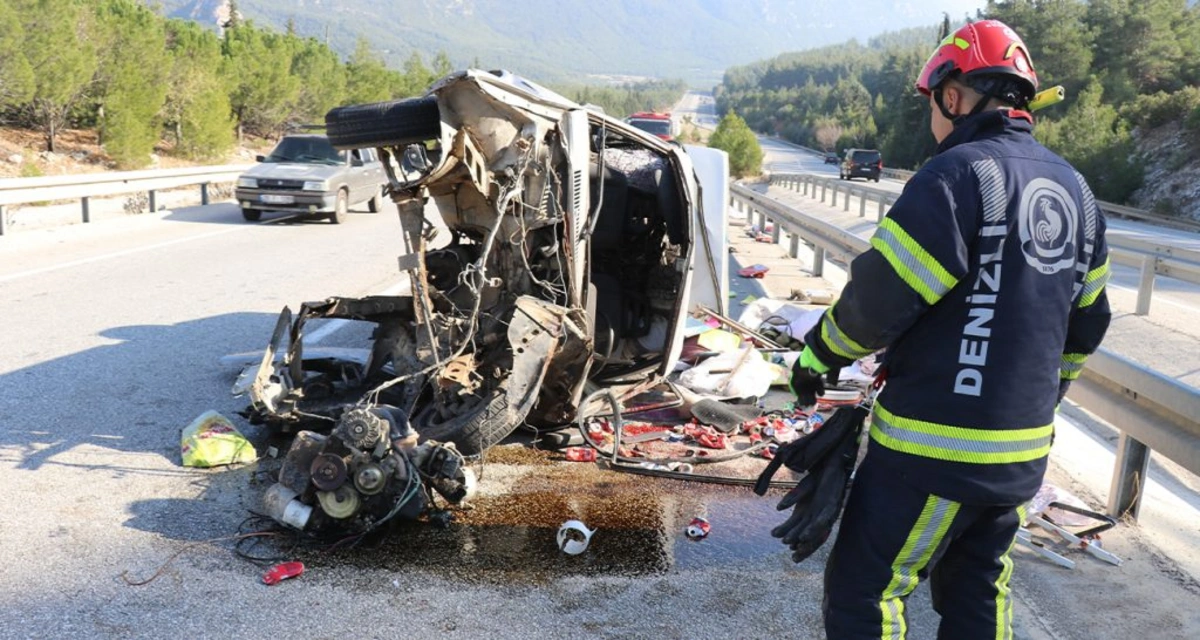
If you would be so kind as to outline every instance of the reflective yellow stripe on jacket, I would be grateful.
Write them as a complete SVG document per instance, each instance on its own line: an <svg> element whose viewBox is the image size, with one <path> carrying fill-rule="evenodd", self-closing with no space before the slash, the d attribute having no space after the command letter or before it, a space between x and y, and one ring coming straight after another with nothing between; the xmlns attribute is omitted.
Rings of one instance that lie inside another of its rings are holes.
<svg viewBox="0 0 1200 640"><path fill-rule="evenodd" d="M1084 280L1084 284L1076 307L1082 308L1090 306L1094 304L1105 287L1110 275L1109 264L1108 257L1104 262L1096 268L1089 271Z"/></svg>
<svg viewBox="0 0 1200 640"><path fill-rule="evenodd" d="M893 450L929 458L955 462L979 464L1001 464L1033 461L1049 455L1054 425L1021 429L978 429L952 426L906 418L893 414L877 402L874 411L871 428L871 438L881 445Z"/></svg>

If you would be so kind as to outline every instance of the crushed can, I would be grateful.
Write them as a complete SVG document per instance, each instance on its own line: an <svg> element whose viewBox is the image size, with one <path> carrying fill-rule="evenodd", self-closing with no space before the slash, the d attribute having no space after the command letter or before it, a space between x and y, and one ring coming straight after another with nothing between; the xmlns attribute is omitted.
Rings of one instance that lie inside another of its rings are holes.
<svg viewBox="0 0 1200 640"><path fill-rule="evenodd" d="M808 417L803 426L802 431L805 434L810 434L820 428L824 422L824 418L818 413L814 412Z"/></svg>
<svg viewBox="0 0 1200 640"><path fill-rule="evenodd" d="M707 537L711 530L711 524L704 518L698 517L694 517L685 529L685 533L688 538L694 540L702 539Z"/></svg>
<svg viewBox="0 0 1200 640"><path fill-rule="evenodd" d="M590 447L578 446L570 447L564 450L565 456L568 461L579 462L592 462L596 461L596 450Z"/></svg>

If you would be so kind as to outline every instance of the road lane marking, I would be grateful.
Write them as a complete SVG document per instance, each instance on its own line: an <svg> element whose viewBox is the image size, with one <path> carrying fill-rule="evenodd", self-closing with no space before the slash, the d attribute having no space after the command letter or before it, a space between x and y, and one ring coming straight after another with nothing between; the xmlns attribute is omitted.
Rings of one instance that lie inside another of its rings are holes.
<svg viewBox="0 0 1200 640"><path fill-rule="evenodd" d="M238 226L230 228L163 242L81 259L59 264L0 276L0 282L5 282L75 267L152 250L235 232L243 229L245 227Z"/></svg>

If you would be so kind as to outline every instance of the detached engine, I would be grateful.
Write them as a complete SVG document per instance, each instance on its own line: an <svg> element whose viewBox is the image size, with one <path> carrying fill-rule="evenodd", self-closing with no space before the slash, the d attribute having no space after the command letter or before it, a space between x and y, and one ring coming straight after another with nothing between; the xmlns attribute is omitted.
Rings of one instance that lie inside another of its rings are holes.
<svg viewBox="0 0 1200 640"><path fill-rule="evenodd" d="M277 482L268 489L263 498L265 512L273 519L292 528L314 532L367 533L396 518L415 519L430 505L431 489L453 504L461 502L474 488L474 475L453 445L429 441L417 446L418 434L410 427L407 415L396 407L383 405L374 407L355 407L345 411L329 436L305 430L298 433L285 457Z"/></svg>

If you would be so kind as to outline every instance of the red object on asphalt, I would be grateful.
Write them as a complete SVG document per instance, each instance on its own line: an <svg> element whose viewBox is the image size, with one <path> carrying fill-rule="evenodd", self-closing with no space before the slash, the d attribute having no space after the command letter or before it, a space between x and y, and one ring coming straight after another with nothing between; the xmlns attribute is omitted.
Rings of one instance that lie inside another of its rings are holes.
<svg viewBox="0 0 1200 640"><path fill-rule="evenodd" d="M708 536L711 530L711 524L705 518L695 517L689 523L685 530L687 537L694 540L702 539Z"/></svg>
<svg viewBox="0 0 1200 640"><path fill-rule="evenodd" d="M769 269L767 266L758 264L739 269L738 274L740 277L751 278L756 278L760 279L764 278Z"/></svg>
<svg viewBox="0 0 1200 640"><path fill-rule="evenodd" d="M302 562L293 561L279 564L273 567L263 575L262 580L265 585L273 585L285 580L301 575L305 568Z"/></svg>
<svg viewBox="0 0 1200 640"><path fill-rule="evenodd" d="M577 462L594 462L596 459L596 450L590 447L585 447L577 446L567 448L564 452L567 460Z"/></svg>

